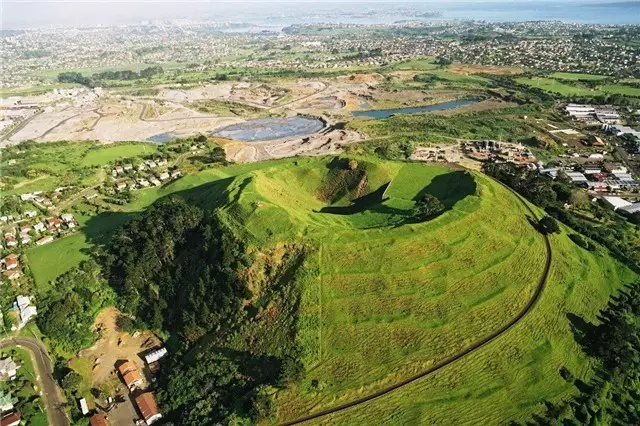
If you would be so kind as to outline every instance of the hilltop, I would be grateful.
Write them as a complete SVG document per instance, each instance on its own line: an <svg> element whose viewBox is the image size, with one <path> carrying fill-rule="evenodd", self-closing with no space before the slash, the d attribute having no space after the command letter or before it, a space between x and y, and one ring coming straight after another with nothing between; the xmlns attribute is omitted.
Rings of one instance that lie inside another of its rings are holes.
<svg viewBox="0 0 640 426"><path fill-rule="evenodd" d="M541 212L529 208L509 190L480 173L446 167L362 157L323 157L291 160L209 170L206 184L199 175L165 188L163 197L112 239L110 281L120 295L141 294L140 302L125 296L122 305L151 326L168 330L180 340L166 377L160 381L160 398L170 417L179 413L194 421L213 418L270 418L282 421L348 402L397 382L431 366L508 323L531 300L544 270L546 253L543 236L533 226ZM538 410L540 400L566 397L574 389L557 374L563 366L585 380L591 375L586 358L573 339L568 313L591 319L612 292L634 279L634 274L599 250L591 253L579 248L563 234L550 237L555 254L546 290L534 310L495 342L437 373L409 386L414 394L407 399L405 389L339 414L339 421L355 424L379 418L406 423L432 418L468 420L481 415L494 422L525 417ZM428 194L438 199L445 210L424 222L416 221L414 206ZM216 378L220 389L212 394L201 380ZM244 379L234 385L223 380L238 374ZM207 406L193 406L192 398L208 400ZM488 409L498 403L503 410Z"/></svg>

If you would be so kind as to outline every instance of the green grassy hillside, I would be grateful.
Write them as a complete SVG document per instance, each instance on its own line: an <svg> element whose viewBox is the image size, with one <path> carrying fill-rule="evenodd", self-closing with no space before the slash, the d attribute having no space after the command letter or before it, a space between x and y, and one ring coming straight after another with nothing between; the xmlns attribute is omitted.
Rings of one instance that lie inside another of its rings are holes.
<svg viewBox="0 0 640 426"><path fill-rule="evenodd" d="M259 266L249 269L250 285L262 285L269 276L251 276L269 270L263 266L278 260L292 247L305 247L304 270L294 274L303 284L296 338L305 370L302 380L273 392L277 403L273 421L282 421L351 401L423 370L509 322L530 301L546 262L544 241L529 221L535 218L509 190L480 173L415 163L382 161L374 158L337 159L332 157L297 159L208 169L161 188L137 192L136 199L123 213L87 219L77 247L85 252L100 241L100 232L108 232L108 223L119 223L159 198L174 193L203 208L217 209L226 225L243 240ZM576 388L561 379L558 370L566 365L577 377L587 379L591 373L589 362L573 339L568 313L592 320L612 292L636 278L634 274L601 251L587 252L570 241L565 234L552 237L553 263L547 287L535 309L504 335L469 356L436 373L384 397L321 420L333 424L476 424L480 421L500 423L529 416L541 408L540 401L564 398ZM416 224L411 213L416 200L427 193L437 197L447 209L440 217ZM37 280L42 261L35 250L29 256ZM74 246L62 240L47 246L64 248L69 258ZM264 329L277 329L278 324L268 324Z"/></svg>

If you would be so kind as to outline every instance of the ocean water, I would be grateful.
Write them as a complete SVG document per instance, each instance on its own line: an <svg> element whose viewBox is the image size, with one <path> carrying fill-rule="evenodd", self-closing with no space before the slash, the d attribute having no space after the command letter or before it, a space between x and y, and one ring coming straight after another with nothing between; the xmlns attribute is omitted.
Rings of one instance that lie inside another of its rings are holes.
<svg viewBox="0 0 640 426"><path fill-rule="evenodd" d="M566 1L533 2L529 1L515 2L473 2L451 3L443 8L443 18L450 19L465 19L482 20L492 22L519 21L559 21L572 23L595 24L640 24L640 1L616 2L607 3L601 2Z"/></svg>
<svg viewBox="0 0 640 426"><path fill-rule="evenodd" d="M554 20L576 23L609 24L640 24L640 1L566 0L485 1L481 0L443 1L426 1L348 2L307 0L286 2L269 0L241 2L200 1L196 2L130 0L119 2L97 2L89 0L79 0L71 2L37 1L7 1L3 3L2 25L5 30L24 28L126 24L157 20L182 20L249 23L273 30L297 23L332 22L370 24L392 23L399 20L419 20L412 11L427 12L440 12L442 20L459 19L488 21L492 22Z"/></svg>

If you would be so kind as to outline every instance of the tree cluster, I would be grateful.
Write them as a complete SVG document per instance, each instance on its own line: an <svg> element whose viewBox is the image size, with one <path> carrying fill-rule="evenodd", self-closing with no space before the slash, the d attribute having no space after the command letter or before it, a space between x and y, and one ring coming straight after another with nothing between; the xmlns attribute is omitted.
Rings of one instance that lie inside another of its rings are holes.
<svg viewBox="0 0 640 426"><path fill-rule="evenodd" d="M587 384L574 379L572 374L564 367L559 373L568 381L579 385L580 394L560 404L546 403L546 412L540 416L535 416L535 424L544 425L633 425L640 424L640 283L636 283L610 300L606 309L601 312L599 324L588 323L577 317L571 317L574 334L586 353L598 361L598 367L594 378Z"/></svg>
<svg viewBox="0 0 640 426"><path fill-rule="evenodd" d="M85 261L76 268L57 278L52 288L45 295L40 297L38 303L39 314L36 318L37 325L44 334L52 340L53 344L68 352L73 352L93 344L95 337L92 328L95 317L101 309L114 303L115 295L100 276L100 267L93 261Z"/></svg>

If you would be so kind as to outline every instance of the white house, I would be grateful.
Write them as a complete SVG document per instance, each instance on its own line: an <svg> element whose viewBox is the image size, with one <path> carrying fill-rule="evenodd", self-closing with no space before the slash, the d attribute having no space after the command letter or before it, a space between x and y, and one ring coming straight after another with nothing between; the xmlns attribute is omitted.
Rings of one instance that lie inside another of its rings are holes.
<svg viewBox="0 0 640 426"><path fill-rule="evenodd" d="M168 350L164 347L161 348L153 351L146 355L145 358L147 364L151 364L155 362L156 362L168 354Z"/></svg>
<svg viewBox="0 0 640 426"><path fill-rule="evenodd" d="M631 203L619 197L614 197L604 196L606 197L602 197L603 202L615 211L619 209L620 208L626 207L631 205Z"/></svg>
<svg viewBox="0 0 640 426"><path fill-rule="evenodd" d="M6 357L8 358L0 359L0 379L5 380L14 380L17 375L17 369L21 366L15 362L11 357Z"/></svg>

